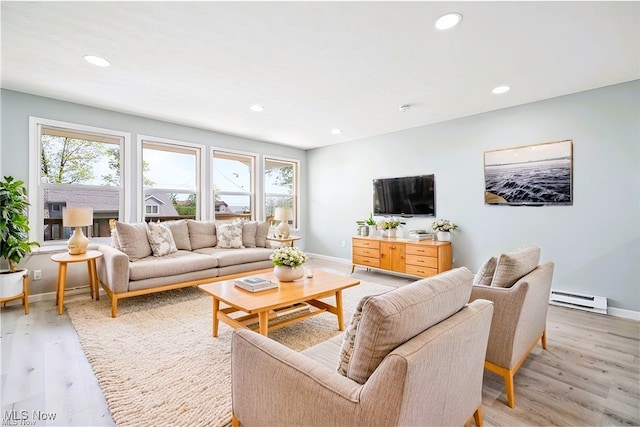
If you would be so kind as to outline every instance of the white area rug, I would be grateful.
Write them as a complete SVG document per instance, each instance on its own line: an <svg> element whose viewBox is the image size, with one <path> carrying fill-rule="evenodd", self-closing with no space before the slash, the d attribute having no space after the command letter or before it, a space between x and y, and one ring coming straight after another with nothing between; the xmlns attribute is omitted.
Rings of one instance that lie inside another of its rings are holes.
<svg viewBox="0 0 640 427"><path fill-rule="evenodd" d="M83 348L103 390L113 418L117 425L130 426L170 425L175 426L225 426L230 424L231 414L230 351L231 328L220 322L219 338L212 338L212 299L194 287L121 300L118 307L119 316L113 320L110 316L110 302L105 296L98 302L89 300L66 303L67 312L78 334ZM271 332L270 337L298 351L337 335L337 317L324 313L293 325ZM343 291L345 322L349 320L358 301L366 295L384 292L394 288L362 281L361 285Z"/></svg>

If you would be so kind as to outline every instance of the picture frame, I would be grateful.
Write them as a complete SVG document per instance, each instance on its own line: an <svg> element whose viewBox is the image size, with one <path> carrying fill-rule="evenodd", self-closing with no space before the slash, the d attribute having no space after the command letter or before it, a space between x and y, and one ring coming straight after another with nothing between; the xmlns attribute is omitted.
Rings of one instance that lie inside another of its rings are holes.
<svg viewBox="0 0 640 427"><path fill-rule="evenodd" d="M485 204L496 205L534 206L551 205L573 205L573 140L558 141L489 151L484 152Z"/></svg>

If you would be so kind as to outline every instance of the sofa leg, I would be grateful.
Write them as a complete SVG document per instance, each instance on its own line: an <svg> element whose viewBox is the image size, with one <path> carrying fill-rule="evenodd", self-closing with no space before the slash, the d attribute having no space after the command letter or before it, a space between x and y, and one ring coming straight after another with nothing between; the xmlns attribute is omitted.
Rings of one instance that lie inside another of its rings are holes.
<svg viewBox="0 0 640 427"><path fill-rule="evenodd" d="M232 427L239 427L239 421L235 414L236 413L232 413Z"/></svg>
<svg viewBox="0 0 640 427"><path fill-rule="evenodd" d="M511 408L515 408L515 399L514 380L514 376L515 372L512 370L507 370L503 375L508 402L508 406Z"/></svg>
<svg viewBox="0 0 640 427"><path fill-rule="evenodd" d="M111 299L111 316L112 318L116 318L117 316L117 308L118 300L117 296L116 296L112 294Z"/></svg>
<svg viewBox="0 0 640 427"><path fill-rule="evenodd" d="M476 426L478 427L482 427L483 425L482 411L482 407L480 405L475 412L473 416L475 423Z"/></svg>
<svg viewBox="0 0 640 427"><path fill-rule="evenodd" d="M547 342L546 329L545 329L542 334L541 341L542 348L545 350L547 349Z"/></svg>

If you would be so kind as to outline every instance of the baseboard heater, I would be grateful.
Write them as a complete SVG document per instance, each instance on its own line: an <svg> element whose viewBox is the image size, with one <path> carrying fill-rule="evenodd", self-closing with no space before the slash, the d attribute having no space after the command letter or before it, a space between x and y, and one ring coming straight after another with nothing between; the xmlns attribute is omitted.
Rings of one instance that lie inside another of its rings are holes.
<svg viewBox="0 0 640 427"><path fill-rule="evenodd" d="M566 291L558 290L551 290L549 303L555 305L569 307L583 310L603 314L607 314L607 297L589 295Z"/></svg>

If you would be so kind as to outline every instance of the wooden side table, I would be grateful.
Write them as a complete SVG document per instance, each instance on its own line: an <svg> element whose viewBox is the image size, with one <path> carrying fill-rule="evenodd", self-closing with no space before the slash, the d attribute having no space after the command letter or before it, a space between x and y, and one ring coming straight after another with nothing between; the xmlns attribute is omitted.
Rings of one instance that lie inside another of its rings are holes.
<svg viewBox="0 0 640 427"><path fill-rule="evenodd" d="M95 250L88 250L85 254L71 255L67 252L52 255L51 259L59 264L57 282L56 303L58 307L58 315L63 314L64 296L66 281L67 265L70 263L83 262L87 262L90 291L92 299L99 300L99 295L96 259L103 256L102 252Z"/></svg>
<svg viewBox="0 0 640 427"><path fill-rule="evenodd" d="M291 247L295 246L294 245L294 241L301 239L301 237L299 236L291 236L286 238L276 237L267 237L266 240L274 241L282 243L290 243Z"/></svg>

